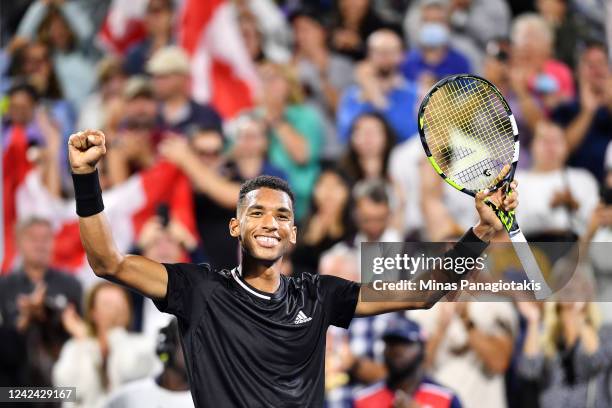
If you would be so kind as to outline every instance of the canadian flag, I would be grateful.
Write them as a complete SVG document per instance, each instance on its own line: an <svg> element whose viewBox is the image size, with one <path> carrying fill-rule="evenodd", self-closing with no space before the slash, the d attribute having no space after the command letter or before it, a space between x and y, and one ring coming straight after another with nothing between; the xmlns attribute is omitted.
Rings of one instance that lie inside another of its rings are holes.
<svg viewBox="0 0 612 408"><path fill-rule="evenodd" d="M193 97L199 102L212 104L225 119L231 117L243 109L251 107L258 87L257 73L244 44L238 25L234 7L227 0L185 0L180 14L179 37L180 45L190 54L192 65L192 85Z"/></svg>
<svg viewBox="0 0 612 408"><path fill-rule="evenodd" d="M88 270L84 249L81 244L74 199L64 200L53 196L45 189L40 172L28 162L26 155L27 144L25 140L25 133L19 128L14 128L9 135L10 139L3 158L8 156L10 161L4 161L3 185L4 225L4 258L2 262L2 273L7 273L16 266L17 257L14 239L14 229L17 222L33 217L48 219L53 227L55 236L54 245L53 266L76 274ZM159 162L151 168L138 173L119 185L103 193L105 210L117 248L124 253L128 252L134 244L143 225L155 212L159 204L164 203L169 205L171 218L181 222L195 237L196 231L191 187L188 179L173 165L167 162Z"/></svg>

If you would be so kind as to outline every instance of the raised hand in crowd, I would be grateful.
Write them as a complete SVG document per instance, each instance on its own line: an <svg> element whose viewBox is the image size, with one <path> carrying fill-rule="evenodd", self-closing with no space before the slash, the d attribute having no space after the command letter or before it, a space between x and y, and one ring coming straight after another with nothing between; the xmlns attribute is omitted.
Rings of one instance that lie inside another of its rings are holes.
<svg viewBox="0 0 612 408"><path fill-rule="evenodd" d="M23 332L27 330L30 324L34 321L39 321L45 319L45 305L44 303L47 290L45 283L38 283L32 293L19 295L17 299L17 307L19 311L19 314L17 318L16 325L18 331Z"/></svg>

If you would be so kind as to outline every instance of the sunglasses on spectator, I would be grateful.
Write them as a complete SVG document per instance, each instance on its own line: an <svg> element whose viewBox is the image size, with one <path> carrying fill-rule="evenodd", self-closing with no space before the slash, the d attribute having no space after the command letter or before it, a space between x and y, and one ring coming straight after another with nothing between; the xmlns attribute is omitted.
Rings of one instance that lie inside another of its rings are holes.
<svg viewBox="0 0 612 408"><path fill-rule="evenodd" d="M150 130L154 128L154 123L148 120L145 121L141 120L128 120L126 121L125 121L122 127L125 129L130 130Z"/></svg>
<svg viewBox="0 0 612 408"><path fill-rule="evenodd" d="M219 157L222 153L224 149L218 149L211 150L205 149L193 149L194 153L200 157L205 158L215 158Z"/></svg>

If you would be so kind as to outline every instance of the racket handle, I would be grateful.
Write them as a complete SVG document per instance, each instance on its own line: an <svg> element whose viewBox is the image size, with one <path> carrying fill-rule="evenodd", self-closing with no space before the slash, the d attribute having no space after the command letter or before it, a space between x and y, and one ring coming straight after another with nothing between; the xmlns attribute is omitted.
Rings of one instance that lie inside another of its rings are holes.
<svg viewBox="0 0 612 408"><path fill-rule="evenodd" d="M521 263L528 278L540 284L542 288L538 291L533 292L537 300L543 300L549 297L552 293L545 280L537 262L532 252L529 247L528 242L520 229L517 229L510 234L510 238L516 253Z"/></svg>

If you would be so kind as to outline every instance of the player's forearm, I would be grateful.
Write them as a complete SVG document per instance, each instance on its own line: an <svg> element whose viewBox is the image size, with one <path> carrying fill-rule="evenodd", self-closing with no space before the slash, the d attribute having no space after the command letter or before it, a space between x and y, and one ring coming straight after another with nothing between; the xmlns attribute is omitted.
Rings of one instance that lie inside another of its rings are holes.
<svg viewBox="0 0 612 408"><path fill-rule="evenodd" d="M389 298L382 301L376 301L381 295L381 291L376 289L373 282L361 286L360 297L356 310L357 316L367 316L402 310L419 309L428 309L449 293L454 292L450 288L456 288L464 275L444 270L427 270L415 276L411 281L417 289L384 293ZM471 228L455 245L451 250L445 253L445 258L476 258L482 253L488 244L481 239L488 236L489 230L482 225L482 231L478 232ZM421 284L429 281L436 281L436 286ZM448 288L444 290L440 287Z"/></svg>

